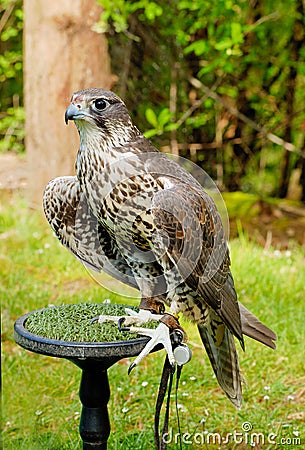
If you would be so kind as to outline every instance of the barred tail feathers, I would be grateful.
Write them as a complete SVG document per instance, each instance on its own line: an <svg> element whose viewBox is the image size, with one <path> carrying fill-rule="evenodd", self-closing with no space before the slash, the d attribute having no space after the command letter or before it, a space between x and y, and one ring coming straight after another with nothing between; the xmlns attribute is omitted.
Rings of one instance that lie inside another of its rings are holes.
<svg viewBox="0 0 305 450"><path fill-rule="evenodd" d="M201 338L206 350L216 377L221 387L227 396L234 405L239 408L242 402L242 395L241 382L243 381L239 367L238 357L233 336L229 329L225 326L222 342L217 346L209 332L208 328L200 323L198 327Z"/></svg>

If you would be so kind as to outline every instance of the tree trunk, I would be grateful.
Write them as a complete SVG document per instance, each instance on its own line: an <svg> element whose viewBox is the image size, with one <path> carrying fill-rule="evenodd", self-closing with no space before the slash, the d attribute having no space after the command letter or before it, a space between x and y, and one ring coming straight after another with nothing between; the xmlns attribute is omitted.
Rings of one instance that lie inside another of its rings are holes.
<svg viewBox="0 0 305 450"><path fill-rule="evenodd" d="M75 127L66 127L64 123L64 113L73 92L82 89L92 87L103 87L107 89L111 87L111 74L106 39L104 35L98 34L92 30L93 25L99 20L102 10L95 0L24 0L25 23L24 40L25 80L24 86L25 96L26 126L26 149L28 161L30 199L35 204L41 204L44 187L49 180L57 176L73 174L76 154L78 147L78 137Z"/></svg>

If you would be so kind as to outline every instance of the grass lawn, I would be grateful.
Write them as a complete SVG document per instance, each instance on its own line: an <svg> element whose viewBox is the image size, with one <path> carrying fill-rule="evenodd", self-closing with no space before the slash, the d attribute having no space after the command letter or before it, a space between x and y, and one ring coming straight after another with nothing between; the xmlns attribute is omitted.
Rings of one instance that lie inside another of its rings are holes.
<svg viewBox="0 0 305 450"><path fill-rule="evenodd" d="M280 251L270 248L265 250L242 236L231 242L232 269L240 301L278 334L277 351L272 351L246 337L246 352L239 351L241 368L247 384L244 388L243 405L239 411L235 409L219 388L205 353L202 349L196 327L183 321L193 353L192 361L183 368L178 397L183 449L252 448L276 449L305 448L305 289L305 268L304 249L292 244L290 250ZM3 446L5 450L70 450L82 448L78 432L80 408L78 393L81 371L68 361L35 354L24 350L15 344L13 337L13 325L16 319L27 312L52 304L56 305L88 302L99 303L109 298L113 302L137 305L138 299L126 296L122 297L94 283L85 268L57 243L41 212L31 210L21 196L1 193L0 234L1 252L0 257L2 320L3 402L2 412L3 426ZM139 449L148 450L153 448L153 422L155 401L165 353L161 351L147 357L128 377L127 370L131 361L123 360L109 369L111 396L109 407L112 431L109 441L109 449ZM178 449L176 433L178 433L173 400L171 407L169 449ZM249 445L252 438L255 442L254 446Z"/></svg>

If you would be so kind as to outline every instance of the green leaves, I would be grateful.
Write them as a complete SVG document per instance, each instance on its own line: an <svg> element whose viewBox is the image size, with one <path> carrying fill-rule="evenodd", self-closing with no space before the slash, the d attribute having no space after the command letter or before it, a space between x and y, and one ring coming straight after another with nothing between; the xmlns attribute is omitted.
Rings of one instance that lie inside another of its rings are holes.
<svg viewBox="0 0 305 450"><path fill-rule="evenodd" d="M21 153L24 150L23 145L23 141L25 136L24 123L24 107L11 108L6 111L6 113L0 122L0 134L1 138L0 143L0 153L6 151L11 150L17 153Z"/></svg>
<svg viewBox="0 0 305 450"><path fill-rule="evenodd" d="M160 135L165 132L170 131L177 128L176 124L172 122L172 115L168 108L163 108L158 115L157 115L153 109L147 108L145 112L145 116L148 123L154 127L144 133L145 137L149 138L155 135Z"/></svg>
<svg viewBox="0 0 305 450"><path fill-rule="evenodd" d="M200 56L206 53L210 48L210 46L207 40L199 40L194 42L185 48L184 52L186 53L184 54L188 54L194 51L195 55Z"/></svg>
<svg viewBox="0 0 305 450"><path fill-rule="evenodd" d="M242 26L241 24L237 22L233 22L232 24L231 22L231 38L232 44L242 44L244 41L244 36Z"/></svg>
<svg viewBox="0 0 305 450"><path fill-rule="evenodd" d="M142 2L138 2L143 8L144 6L144 14L146 18L150 21L152 21L158 17L162 15L163 11L162 7L156 3L155 2L151 2L143 1Z"/></svg>
<svg viewBox="0 0 305 450"><path fill-rule="evenodd" d="M151 108L147 108L145 112L145 115L146 119L149 123L151 125L156 128L158 125L158 121L156 113Z"/></svg>
<svg viewBox="0 0 305 450"><path fill-rule="evenodd" d="M20 152L24 150L24 113L22 105L23 89L23 52L22 45L23 17L22 0L1 0L0 11L2 15L1 20L0 42L1 46L0 59L0 81L2 85L1 107L0 118L1 116L0 135L0 152L10 150Z"/></svg>
<svg viewBox="0 0 305 450"><path fill-rule="evenodd" d="M98 28L102 31L107 31L109 22L112 22L115 30L118 33L127 31L129 27L128 20L131 14L138 12L141 20L147 20L151 22L163 14L163 8L157 3L144 0L135 1L115 0L99 0L99 2L103 8L103 12L101 16L101 22Z"/></svg>
<svg viewBox="0 0 305 450"><path fill-rule="evenodd" d="M6 51L4 54L0 55L0 82L4 82L9 79L11 78L15 78L17 75L17 73L22 73L22 67L23 69L22 60L22 56L19 52L13 51Z"/></svg>

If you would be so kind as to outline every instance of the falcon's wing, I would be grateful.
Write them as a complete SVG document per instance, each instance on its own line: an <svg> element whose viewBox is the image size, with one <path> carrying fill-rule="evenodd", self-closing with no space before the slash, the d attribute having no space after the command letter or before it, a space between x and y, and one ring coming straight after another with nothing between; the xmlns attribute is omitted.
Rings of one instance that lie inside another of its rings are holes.
<svg viewBox="0 0 305 450"><path fill-rule="evenodd" d="M124 283L134 288L138 289L135 279L130 269L113 240L93 215L90 209L85 197L81 192L79 183L76 177L69 176L56 178L50 181L46 187L43 198L43 206L46 217L58 240L78 259L86 266L98 272L104 271L111 276Z"/></svg>
<svg viewBox="0 0 305 450"><path fill-rule="evenodd" d="M239 309L233 281L230 271L230 261L228 248L219 214L213 201L202 188L190 184L186 182L174 180L172 178L169 182L170 187L161 191L154 195L152 210L155 225L157 229L157 236L155 240L157 253L167 258L176 269L185 283L208 305L214 310L237 338L243 343Z"/></svg>

